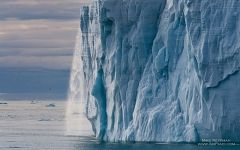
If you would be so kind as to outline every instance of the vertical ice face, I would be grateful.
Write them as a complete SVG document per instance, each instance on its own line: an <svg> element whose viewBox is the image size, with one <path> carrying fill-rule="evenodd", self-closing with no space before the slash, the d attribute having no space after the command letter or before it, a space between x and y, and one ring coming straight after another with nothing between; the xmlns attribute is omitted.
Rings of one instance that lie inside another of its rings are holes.
<svg viewBox="0 0 240 150"><path fill-rule="evenodd" d="M239 18L240 10L240 1L232 0L211 1L206 0L96 0L89 7L84 7L81 15L82 49L80 60L83 65L84 91L84 99L86 103L86 115L91 122L96 136L104 140L117 141L123 140L146 141L198 141L204 138L218 138L229 139L233 141L239 141L240 133L240 92L240 76L239 72L240 66L240 22Z"/></svg>

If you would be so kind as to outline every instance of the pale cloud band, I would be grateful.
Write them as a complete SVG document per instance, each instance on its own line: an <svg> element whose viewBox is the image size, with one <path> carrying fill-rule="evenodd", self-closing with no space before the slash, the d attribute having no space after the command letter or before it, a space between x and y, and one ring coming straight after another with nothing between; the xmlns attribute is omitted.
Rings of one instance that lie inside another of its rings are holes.
<svg viewBox="0 0 240 150"><path fill-rule="evenodd" d="M80 5L81 5L91 2L88 0L22 0L1 0L0 11L1 9L0 18L0 68L35 68L58 69L70 69L73 50L75 43L75 38L79 25L79 15Z"/></svg>
<svg viewBox="0 0 240 150"><path fill-rule="evenodd" d="M93 0L1 0L0 11L1 9L0 18L1 20L11 18L17 18L22 20L37 19L55 19L64 20L75 19L79 17L79 9L80 5L83 5L88 3L92 1Z"/></svg>
<svg viewBox="0 0 240 150"><path fill-rule="evenodd" d="M71 62L72 58L71 56L59 56L55 57L49 56L11 56L3 56L5 57L0 57L0 68L16 68L29 69L33 69L40 68L54 70L68 70L70 67Z"/></svg>

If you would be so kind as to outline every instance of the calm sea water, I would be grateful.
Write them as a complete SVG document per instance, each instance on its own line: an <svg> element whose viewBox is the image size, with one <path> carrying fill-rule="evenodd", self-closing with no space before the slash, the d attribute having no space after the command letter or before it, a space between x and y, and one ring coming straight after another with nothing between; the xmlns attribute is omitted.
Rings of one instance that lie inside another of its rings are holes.
<svg viewBox="0 0 240 150"><path fill-rule="evenodd" d="M93 137L89 136L73 136L65 134L65 102L61 101L51 101L53 102L45 101L32 102L30 101L7 101L7 104L0 101L0 150L7 150L11 149L24 150L203 150L240 150L240 146L202 146L195 144L173 144L151 143L110 143L102 142L97 140Z"/></svg>

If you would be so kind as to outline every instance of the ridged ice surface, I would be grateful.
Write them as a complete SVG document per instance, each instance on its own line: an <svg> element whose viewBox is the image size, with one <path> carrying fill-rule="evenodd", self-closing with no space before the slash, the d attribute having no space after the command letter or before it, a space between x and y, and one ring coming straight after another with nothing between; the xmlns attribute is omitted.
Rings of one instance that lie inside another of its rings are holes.
<svg viewBox="0 0 240 150"><path fill-rule="evenodd" d="M91 5L82 7L80 23L82 35L81 55L79 58L83 65L84 91L84 97L87 117L91 122L96 136L105 140L116 141L127 141L131 140L138 141L198 141L209 138L228 139L235 141L240 141L240 54L240 0L234 0L110 0L94 1Z"/></svg>

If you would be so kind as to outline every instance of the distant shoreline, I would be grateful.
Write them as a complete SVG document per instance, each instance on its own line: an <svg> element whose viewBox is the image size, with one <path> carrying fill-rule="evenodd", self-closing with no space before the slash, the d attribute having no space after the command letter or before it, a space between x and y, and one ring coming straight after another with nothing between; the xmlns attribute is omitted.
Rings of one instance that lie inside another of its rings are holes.
<svg viewBox="0 0 240 150"><path fill-rule="evenodd" d="M39 101L39 100L43 101L54 100L59 101L63 101L67 100L67 93L0 93L0 102L3 101L20 101L25 100L23 101L30 100L28 101L34 100Z"/></svg>

